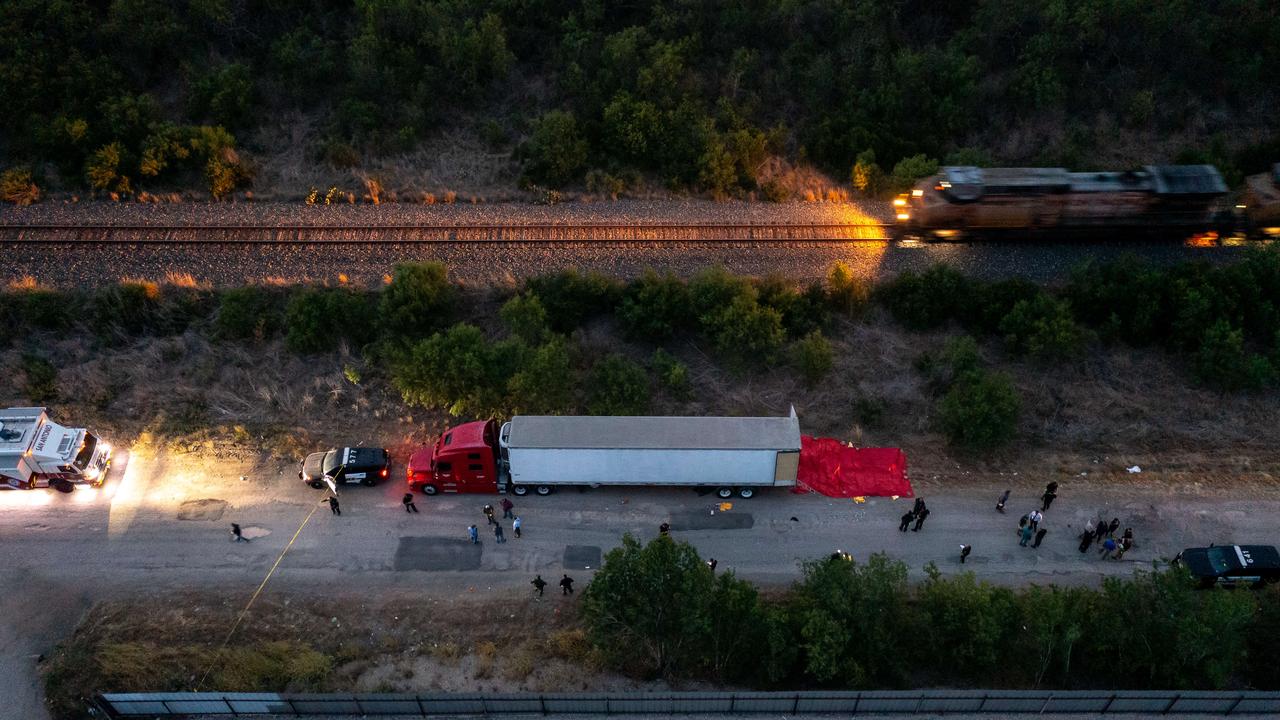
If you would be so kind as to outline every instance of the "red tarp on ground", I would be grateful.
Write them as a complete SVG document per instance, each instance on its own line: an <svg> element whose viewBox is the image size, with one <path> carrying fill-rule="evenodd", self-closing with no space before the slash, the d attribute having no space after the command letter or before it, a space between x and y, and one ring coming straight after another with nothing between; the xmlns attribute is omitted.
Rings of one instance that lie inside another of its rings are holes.
<svg viewBox="0 0 1280 720"><path fill-rule="evenodd" d="M913 497L913 490L907 478L905 454L898 448L855 448L846 446L836 439L802 436L802 447L799 460L797 492L816 492L831 497L890 496Z"/></svg>

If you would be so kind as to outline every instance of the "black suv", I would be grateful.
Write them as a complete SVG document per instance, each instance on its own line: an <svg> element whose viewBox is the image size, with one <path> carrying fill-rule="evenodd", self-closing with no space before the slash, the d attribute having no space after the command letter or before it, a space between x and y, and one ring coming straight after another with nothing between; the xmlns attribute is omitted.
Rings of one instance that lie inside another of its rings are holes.
<svg viewBox="0 0 1280 720"><path fill-rule="evenodd" d="M1251 545L1215 545L1205 548L1190 548L1183 551L1175 559L1175 563L1184 565L1203 587L1258 587L1280 580L1280 552L1273 546Z"/></svg>
<svg viewBox="0 0 1280 720"><path fill-rule="evenodd" d="M309 454L303 461L299 473L299 478L316 490L326 487L326 478L335 484L360 483L371 487L380 480L389 477L389 455L384 448L353 448L347 447Z"/></svg>

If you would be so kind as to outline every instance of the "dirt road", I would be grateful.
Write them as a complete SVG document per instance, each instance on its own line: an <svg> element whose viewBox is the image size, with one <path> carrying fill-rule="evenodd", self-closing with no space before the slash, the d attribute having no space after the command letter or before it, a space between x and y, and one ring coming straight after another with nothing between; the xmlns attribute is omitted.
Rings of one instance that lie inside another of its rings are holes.
<svg viewBox="0 0 1280 720"><path fill-rule="evenodd" d="M216 466L187 456L122 458L105 488L64 495L39 491L0 493L0 544L8 550L0 561L0 616L0 696L16 700L15 717L42 716L35 659L72 628L86 607L95 600L176 589L210 589L247 600L297 533L269 584L273 592L306 591L320 587L406 589L445 593L469 587L522 587L536 571L552 578L563 569L584 585L604 554L628 531L644 539L655 536L660 522L671 522L674 536L744 577L766 584L786 584L798 576L797 562L843 549L860 559L880 550L907 562L918 579L925 564L934 561L946 574L968 569L994 583L1097 583L1102 576L1131 573L1190 545L1227 542L1280 543L1280 491L1262 488L1236 499L1220 488L1165 490L1157 482L1109 488L1090 480L1065 481L1043 525L1049 532L1041 549L1019 548L1015 534L1018 516L1038 505L1044 478L1029 478L1014 487L1006 515L996 513L993 506L1002 487L976 487L941 477L916 486L933 511L921 532L897 532L897 521L911 501L871 497L863 503L775 491L721 510L715 497L686 490L602 489L514 499L525 537L513 538L508 520L506 544L496 544L480 510L493 496L418 497L419 514L407 514L401 506L402 484L391 481L377 488L353 487L341 491L341 517L320 504L323 494L299 483L294 466L224 462ZM1086 520L1102 514L1134 528L1138 546L1119 562L1077 552L1075 537ZM231 542L231 522L240 522L251 542ZM467 525L480 526L482 543L473 546L466 538ZM961 542L975 547L962 569L958 552Z"/></svg>

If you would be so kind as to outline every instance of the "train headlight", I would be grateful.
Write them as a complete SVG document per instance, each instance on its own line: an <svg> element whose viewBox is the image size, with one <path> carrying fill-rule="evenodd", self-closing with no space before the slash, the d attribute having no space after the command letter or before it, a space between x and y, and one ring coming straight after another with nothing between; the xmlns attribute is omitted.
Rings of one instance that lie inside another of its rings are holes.
<svg viewBox="0 0 1280 720"><path fill-rule="evenodd" d="M919 198L923 196L923 189L913 189L911 195L915 198Z"/></svg>
<svg viewBox="0 0 1280 720"><path fill-rule="evenodd" d="M896 215L897 220L902 221L906 221L910 219L910 214L905 212L901 212Z"/></svg>
<svg viewBox="0 0 1280 720"><path fill-rule="evenodd" d="M898 197L893 200L893 205L896 207L903 207L907 204L907 200L902 197Z"/></svg>

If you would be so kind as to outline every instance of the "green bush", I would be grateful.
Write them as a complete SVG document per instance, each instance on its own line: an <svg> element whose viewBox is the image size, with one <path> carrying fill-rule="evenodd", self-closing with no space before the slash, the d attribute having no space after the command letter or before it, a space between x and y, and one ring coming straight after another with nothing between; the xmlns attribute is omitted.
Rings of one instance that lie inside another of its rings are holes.
<svg viewBox="0 0 1280 720"><path fill-rule="evenodd" d="M918 606L937 657L933 660L959 677L989 677L1003 669L1004 650L1019 632L1013 621L1017 616L1016 594L1010 589L995 587L985 582L978 582L970 572L944 579L936 566L931 563L925 568L928 578L918 591Z"/></svg>
<svg viewBox="0 0 1280 720"><path fill-rule="evenodd" d="M793 348L793 362L797 369L808 385L815 386L830 372L834 365L834 352L829 341L819 331L813 331L802 339L796 342Z"/></svg>
<svg viewBox="0 0 1280 720"><path fill-rule="evenodd" d="M1207 329L1193 357L1193 373L1198 381L1208 386L1227 391L1247 389L1255 390L1275 382L1276 371L1267 357L1245 351L1243 331L1232 327L1226 320L1218 320Z"/></svg>
<svg viewBox="0 0 1280 720"><path fill-rule="evenodd" d="M770 275L757 284L758 301L760 305L776 310L781 316L784 329L789 337L796 338L821 330L829 324L830 318L825 291L821 285L816 283L810 285L803 292L799 292L785 279L777 275Z"/></svg>
<svg viewBox="0 0 1280 720"><path fill-rule="evenodd" d="M771 364L785 341L781 315L774 309L761 306L749 295L739 295L727 307L702 317L704 331L719 353L735 361L753 364Z"/></svg>
<svg viewBox="0 0 1280 720"><path fill-rule="evenodd" d="M922 154L904 158L895 165L891 174L890 183L894 192L907 192L920 179L934 174L938 172L939 165L936 159L928 158Z"/></svg>
<svg viewBox="0 0 1280 720"><path fill-rule="evenodd" d="M574 399L576 382L569 350L564 340L557 337L533 351L508 382L511 408L515 414L555 415L571 412L575 405Z"/></svg>
<svg viewBox="0 0 1280 720"><path fill-rule="evenodd" d="M875 150L865 150L857 155L851 174L851 180L855 189L869 196L876 196L884 192L887 183L882 170L876 162Z"/></svg>
<svg viewBox="0 0 1280 720"><path fill-rule="evenodd" d="M547 312L536 294L529 292L511 298L500 308L499 317L509 333L531 345L535 345L543 341L549 332Z"/></svg>
<svg viewBox="0 0 1280 720"><path fill-rule="evenodd" d="M307 288L294 293L285 309L286 346L295 353L333 352L343 340L358 347L373 341L377 335L373 304L368 294L344 289L327 289Z"/></svg>
<svg viewBox="0 0 1280 720"><path fill-rule="evenodd" d="M621 284L616 280L594 272L584 274L572 269L553 274L530 278L526 284L526 291L532 291L546 310L551 327L558 332L567 333L578 327L590 318L613 311L617 304L622 292Z"/></svg>
<svg viewBox="0 0 1280 720"><path fill-rule="evenodd" d="M216 338L236 340L255 340L260 341L270 338L278 329L280 322L280 313L276 298L273 293L264 288L256 286L242 286L223 291L220 295L218 309L214 319L214 333Z"/></svg>
<svg viewBox="0 0 1280 720"><path fill-rule="evenodd" d="M969 372L957 378L942 398L938 408L940 425L949 442L956 446L975 451L991 450L1008 442L1015 436L1021 400L1009 377L1004 374L978 370Z"/></svg>
<svg viewBox="0 0 1280 720"><path fill-rule="evenodd" d="M75 322L87 312L82 301L84 297L77 292L42 289L15 290L8 296L16 317L30 327L45 330L65 330L71 328Z"/></svg>
<svg viewBox="0 0 1280 720"><path fill-rule="evenodd" d="M446 266L437 262L417 262L396 264L392 281L383 291L379 309L379 320L386 336L412 341L430 333L446 324L453 308L455 288L448 280Z"/></svg>
<svg viewBox="0 0 1280 720"><path fill-rule="evenodd" d="M1076 324L1066 303L1042 292L1030 300L1018 300L999 324L1006 346L1015 354L1030 356L1044 360L1060 360L1078 356L1084 350L1085 338L1083 330Z"/></svg>
<svg viewBox="0 0 1280 720"><path fill-rule="evenodd" d="M838 261L829 266L826 281L826 293L830 306L834 311L850 316L856 315L864 309L871 295L870 286L866 281L855 276L851 268L845 263Z"/></svg>
<svg viewBox="0 0 1280 720"><path fill-rule="evenodd" d="M394 363L392 381L407 404L446 409L452 415L489 416L503 414L506 409L508 383L522 364L528 350L519 342L490 344L480 329L468 324L457 324L444 333L437 333L412 345L407 352Z"/></svg>
<svg viewBox="0 0 1280 720"><path fill-rule="evenodd" d="M748 279L731 273L721 266L716 266L702 271L693 277L688 286L692 313L703 323L729 307L734 301L743 298L755 303L757 294Z"/></svg>
<svg viewBox="0 0 1280 720"><path fill-rule="evenodd" d="M117 339L137 336L154 331L161 298L159 286L149 282L124 281L96 291L90 304L89 313L92 326L101 339Z"/></svg>
<svg viewBox="0 0 1280 720"><path fill-rule="evenodd" d="M911 329L920 330L937 328L952 319L959 308L966 305L971 282L960 273L947 265L937 264L920 274L907 270L883 286L880 293L884 303L896 320Z"/></svg>
<svg viewBox="0 0 1280 720"><path fill-rule="evenodd" d="M556 188L562 187L578 178L586 165L588 154L588 145L579 132L577 123L572 113L553 109L536 120L530 137L521 148L521 156L525 181Z"/></svg>
<svg viewBox="0 0 1280 720"><path fill-rule="evenodd" d="M23 354L21 361L21 368L25 378L23 385L23 392L29 401L37 404L46 403L56 400L58 396L57 377L57 369L45 358L32 354Z"/></svg>
<svg viewBox="0 0 1280 720"><path fill-rule="evenodd" d="M642 415L648 410L650 399L649 379L643 367L618 354L611 354L600 360L592 367L588 384L587 410L591 415Z"/></svg>
<svg viewBox="0 0 1280 720"><path fill-rule="evenodd" d="M1009 315L1018 302L1035 300L1045 294L1044 290L1033 282L1019 278L989 282L971 282L970 291L967 295L965 306L959 310L961 324L971 332L985 335L999 333L1002 321Z"/></svg>
<svg viewBox="0 0 1280 720"><path fill-rule="evenodd" d="M687 325L690 318L690 293L684 282L671 274L659 275L652 270L646 270L642 276L628 284L616 312L619 322L628 336L651 341L660 341L671 337L679 329Z"/></svg>
<svg viewBox="0 0 1280 720"><path fill-rule="evenodd" d="M678 400L687 400L690 395L690 381L688 367L662 348L658 348L651 357L650 365L660 384L672 397Z"/></svg>

